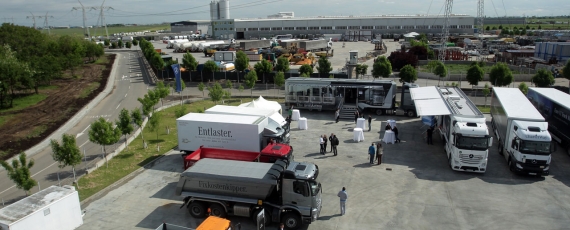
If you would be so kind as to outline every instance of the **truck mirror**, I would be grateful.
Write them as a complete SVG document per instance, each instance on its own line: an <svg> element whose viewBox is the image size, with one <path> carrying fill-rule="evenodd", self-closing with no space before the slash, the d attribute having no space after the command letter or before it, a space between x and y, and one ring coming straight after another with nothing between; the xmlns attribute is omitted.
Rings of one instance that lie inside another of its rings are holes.
<svg viewBox="0 0 570 230"><path fill-rule="evenodd" d="M493 143L493 137L489 137L489 142L488 147L492 147Z"/></svg>

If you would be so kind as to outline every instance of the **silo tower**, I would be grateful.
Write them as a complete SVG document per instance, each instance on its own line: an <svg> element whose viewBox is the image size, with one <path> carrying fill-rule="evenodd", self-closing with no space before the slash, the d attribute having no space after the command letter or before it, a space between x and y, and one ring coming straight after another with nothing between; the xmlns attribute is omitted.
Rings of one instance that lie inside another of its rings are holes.
<svg viewBox="0 0 570 230"><path fill-rule="evenodd" d="M230 9L229 0L220 0L219 3L219 19L230 19Z"/></svg>
<svg viewBox="0 0 570 230"><path fill-rule="evenodd" d="M219 19L218 8L218 2L216 0L212 0L210 4L210 12L211 20L217 20Z"/></svg>

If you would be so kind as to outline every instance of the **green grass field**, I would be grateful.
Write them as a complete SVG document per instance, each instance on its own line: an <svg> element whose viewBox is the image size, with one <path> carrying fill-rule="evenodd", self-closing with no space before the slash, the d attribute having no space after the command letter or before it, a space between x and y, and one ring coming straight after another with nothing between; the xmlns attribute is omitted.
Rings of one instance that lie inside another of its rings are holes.
<svg viewBox="0 0 570 230"><path fill-rule="evenodd" d="M138 32L147 31L166 30L170 30L170 24L164 24L158 25L147 25L135 26L113 27L107 27L109 35L116 33L127 32ZM69 29L51 29L50 32L57 35L74 35L81 36L85 33L83 28L71 28ZM105 36L106 32L105 33L105 28L89 28L91 36Z"/></svg>
<svg viewBox="0 0 570 230"><path fill-rule="evenodd" d="M485 108L485 106L477 106L478 109L483 113L490 113L490 107L488 104Z"/></svg>
<svg viewBox="0 0 570 230"><path fill-rule="evenodd" d="M151 131L147 125L143 131L143 135L148 144L148 148L144 150L141 136L137 137L133 142L129 143L129 150L125 149L118 155L108 162L108 169L105 165L91 173L81 178L78 182L78 190L81 201L89 197L141 167L169 151L177 145L177 139L176 120L174 111L180 106L175 106L159 112L161 115L161 122L158 129L158 138L156 131ZM194 103L182 105L186 107L186 113L193 112L209 108L215 105L211 100L203 100ZM232 99L226 101L226 105L232 105L236 106L240 104L240 100ZM166 134L166 127L170 127L170 134ZM160 146L160 151L157 151L157 145ZM285 100L275 100L281 103ZM124 135L120 138L124 139Z"/></svg>
<svg viewBox="0 0 570 230"><path fill-rule="evenodd" d="M47 98L47 95L43 94L31 94L29 95L17 98L16 97L13 101L13 106L12 108L4 109L0 110L0 112L4 112L15 111L27 108L27 107L32 106L38 103Z"/></svg>

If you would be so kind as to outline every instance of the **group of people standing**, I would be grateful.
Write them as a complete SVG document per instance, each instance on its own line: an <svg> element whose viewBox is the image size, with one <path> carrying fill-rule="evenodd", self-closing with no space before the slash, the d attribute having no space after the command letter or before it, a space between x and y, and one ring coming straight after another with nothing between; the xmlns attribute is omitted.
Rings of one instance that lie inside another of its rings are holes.
<svg viewBox="0 0 570 230"><path fill-rule="evenodd" d="M398 132L399 134L397 126L392 127L389 123L388 123L385 128L385 132L386 131L390 130L394 132L396 141L396 143L401 142L401 141L398 137Z"/></svg>
<svg viewBox="0 0 570 230"><path fill-rule="evenodd" d="M360 113L358 109L354 111L354 120L356 125L358 118L364 118L364 115ZM367 119L368 121L368 131L371 131L371 128L372 116L370 115L369 114ZM339 110L337 110L337 121L336 121L338 124L339 114Z"/></svg>
<svg viewBox="0 0 570 230"><path fill-rule="evenodd" d="M328 137L328 140L326 135L321 135L320 140L320 152L323 156L326 152L327 144L330 140L331 146L331 148L329 152L331 152L335 155L333 156L337 156L337 146L339 145L339 141L337 137L334 133L330 133L332 134Z"/></svg>
<svg viewBox="0 0 570 230"><path fill-rule="evenodd" d="M377 143L376 144L376 148L374 143L372 143L368 150L368 154L370 155L369 161L370 160L369 164L374 164L375 159L377 161L377 165L380 165L382 161L383 152L383 148L381 143L379 142Z"/></svg>

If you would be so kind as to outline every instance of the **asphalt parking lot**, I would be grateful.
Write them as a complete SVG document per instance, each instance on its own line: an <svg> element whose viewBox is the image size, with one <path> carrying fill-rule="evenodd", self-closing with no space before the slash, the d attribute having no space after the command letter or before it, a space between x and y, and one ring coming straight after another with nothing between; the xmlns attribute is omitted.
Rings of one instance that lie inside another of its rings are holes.
<svg viewBox="0 0 570 230"><path fill-rule="evenodd" d="M308 118L308 130L297 130L297 122L292 123L291 144L295 149L295 160L317 163L320 169L319 179L323 187L323 208L319 220L303 228L316 230L345 229L561 229L567 229L570 224L570 157L559 149L553 156L550 177L530 177L514 175L509 171L504 159L499 156L496 145L490 149L487 172L483 174L468 173L452 171L447 164L447 160L439 135L434 135L434 145L426 145L423 139L420 120L394 116L374 116L372 132L364 131L365 141L357 143L352 140L353 121L343 120L334 124L332 112L317 112L301 111L301 116ZM164 222L187 227L196 227L202 220L193 219L186 209L179 209L182 198L173 194L179 174L182 170L182 161L179 153L171 152L135 178L84 208L87 212L80 230L95 229L154 229ZM379 131L387 119L396 119L400 132L401 143L384 145L384 160L382 165L369 165L367 149L371 142L379 141ZM319 154L319 135L334 133L340 138L339 156ZM349 196L346 215L340 216L337 193L345 185ZM232 222L240 222L243 229L255 229L250 219L231 217ZM277 229L274 224L267 229Z"/></svg>

